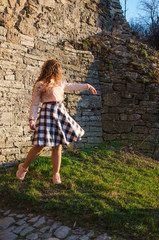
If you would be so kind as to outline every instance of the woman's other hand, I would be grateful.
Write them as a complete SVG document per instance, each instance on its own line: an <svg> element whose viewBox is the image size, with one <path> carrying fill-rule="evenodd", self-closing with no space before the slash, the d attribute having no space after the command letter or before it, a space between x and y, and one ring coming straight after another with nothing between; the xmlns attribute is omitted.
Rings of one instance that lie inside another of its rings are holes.
<svg viewBox="0 0 159 240"><path fill-rule="evenodd" d="M29 122L30 128L31 130L35 130L36 129L34 120L32 118Z"/></svg>

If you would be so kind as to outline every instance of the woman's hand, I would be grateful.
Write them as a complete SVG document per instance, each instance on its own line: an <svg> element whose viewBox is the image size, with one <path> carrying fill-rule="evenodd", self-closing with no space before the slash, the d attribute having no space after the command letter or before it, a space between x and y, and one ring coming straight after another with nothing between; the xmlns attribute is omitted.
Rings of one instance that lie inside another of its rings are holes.
<svg viewBox="0 0 159 240"><path fill-rule="evenodd" d="M90 84L86 84L88 85L88 90L89 90L94 94L96 95L97 93L96 89L91 85Z"/></svg>
<svg viewBox="0 0 159 240"><path fill-rule="evenodd" d="M33 119L32 119L30 120L29 121L30 129L32 130L36 130L35 123Z"/></svg>

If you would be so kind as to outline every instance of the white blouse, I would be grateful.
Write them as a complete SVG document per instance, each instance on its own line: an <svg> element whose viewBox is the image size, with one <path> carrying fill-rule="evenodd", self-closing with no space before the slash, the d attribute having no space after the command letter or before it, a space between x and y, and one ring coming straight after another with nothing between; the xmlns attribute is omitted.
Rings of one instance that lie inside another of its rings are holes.
<svg viewBox="0 0 159 240"><path fill-rule="evenodd" d="M54 83L50 83L50 86L47 87L46 91L44 91L44 86L42 82L43 81L40 81L36 83L33 90L31 107L30 108L29 119L36 119L40 102L42 103L47 102L52 102L56 101L58 102L62 102L64 98L64 92L67 91L81 91L88 90L88 84L71 83L63 82L59 85L52 87Z"/></svg>

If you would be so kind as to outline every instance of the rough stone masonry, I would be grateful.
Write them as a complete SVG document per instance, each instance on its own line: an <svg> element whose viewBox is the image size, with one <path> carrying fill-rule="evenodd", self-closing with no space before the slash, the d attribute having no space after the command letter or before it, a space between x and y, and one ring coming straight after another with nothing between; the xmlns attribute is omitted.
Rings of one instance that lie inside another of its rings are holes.
<svg viewBox="0 0 159 240"><path fill-rule="evenodd" d="M159 74L158 63L159 58L157 54L149 49L144 45L133 40L134 36L124 19L119 0L56 0L51 1L47 0L1 0L0 5L0 81L0 166L12 164L25 158L27 153L31 146L31 138L32 134L28 125L28 116L31 99L32 86L38 75L40 68L44 61L50 58L57 58L62 64L63 80L70 82L87 82L93 85L98 90L98 95L94 96L88 91L82 92L66 93L65 100L65 104L71 116L76 119L86 132L82 140L75 145L76 148L90 147L105 141L116 141L125 145L130 144L144 153L157 159L159 158L159 126L158 122L159 118L159 110L158 105L159 95L158 78ZM91 37L101 37L103 43L105 47L99 55L93 54L90 48L81 50L75 47L73 43L80 42Z"/></svg>
<svg viewBox="0 0 159 240"><path fill-rule="evenodd" d="M90 147L103 141L101 113L102 108L101 97L101 90L96 62L96 59L90 51L83 51L75 50L69 42L74 41L98 34L104 29L111 31L114 24L118 22L117 19L123 19L121 7L118 0L57 0L11 0L1 0L0 5L0 81L0 163L1 166L22 160L31 146L31 138L32 134L29 129L28 122L28 114L31 101L31 93L33 84L39 73L40 68L44 61L50 58L56 58L62 63L63 79L69 82L87 82L93 85L98 90L98 95L94 96L89 92L79 92L66 94L65 104L69 112L78 122L85 129L86 133L82 141L77 143L76 147Z"/></svg>

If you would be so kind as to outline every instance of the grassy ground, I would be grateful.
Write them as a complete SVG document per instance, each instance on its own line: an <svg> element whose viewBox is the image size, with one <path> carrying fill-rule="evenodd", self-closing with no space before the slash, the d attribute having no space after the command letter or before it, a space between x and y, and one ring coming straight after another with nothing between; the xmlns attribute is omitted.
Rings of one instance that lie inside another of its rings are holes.
<svg viewBox="0 0 159 240"><path fill-rule="evenodd" d="M1 207L6 208L11 208L18 210L39 212L52 215L56 219L73 221L76 221L78 225L108 233L112 236L121 236L122 238L140 240L159 240L159 162L151 159L135 155L136 154L125 153L119 150L115 152L105 145L77 152L75 151L62 157L61 177L62 181L62 185L52 185L52 172L51 159L48 157L40 157L31 165L30 170L27 174L26 178L23 182L19 182L15 177L17 167L6 169L0 169L0 191Z"/></svg>

